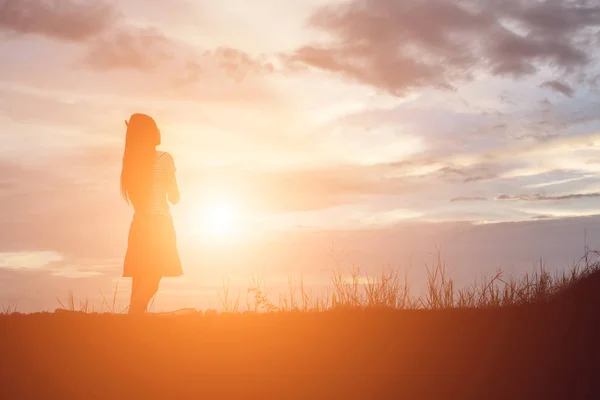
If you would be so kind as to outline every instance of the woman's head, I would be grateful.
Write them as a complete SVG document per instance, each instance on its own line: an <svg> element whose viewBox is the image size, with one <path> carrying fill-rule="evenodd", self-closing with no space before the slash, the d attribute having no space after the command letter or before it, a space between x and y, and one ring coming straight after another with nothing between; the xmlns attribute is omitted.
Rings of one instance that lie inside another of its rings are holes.
<svg viewBox="0 0 600 400"><path fill-rule="evenodd" d="M160 132L155 121L149 116L145 114L137 113L132 115L126 123L127 129L126 133L125 146L121 176L121 193L124 199L129 203L133 205L136 210L143 209L149 200L152 176L154 164L156 146L161 143Z"/></svg>
<svg viewBox="0 0 600 400"><path fill-rule="evenodd" d="M125 122L127 127L126 138L126 146L128 145L138 147L155 147L160 144L161 141L160 132L154 119L148 115L140 113L131 114L130 120Z"/></svg>

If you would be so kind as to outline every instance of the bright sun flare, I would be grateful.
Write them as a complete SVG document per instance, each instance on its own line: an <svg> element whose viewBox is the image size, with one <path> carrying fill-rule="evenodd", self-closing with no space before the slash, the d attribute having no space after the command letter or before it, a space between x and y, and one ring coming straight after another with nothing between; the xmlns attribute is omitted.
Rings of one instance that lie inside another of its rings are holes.
<svg viewBox="0 0 600 400"><path fill-rule="evenodd" d="M236 209L231 203L223 202L216 202L211 204L207 204L202 211L199 222L200 226L200 229L203 234L214 239L220 238L231 237L238 232L238 214Z"/></svg>

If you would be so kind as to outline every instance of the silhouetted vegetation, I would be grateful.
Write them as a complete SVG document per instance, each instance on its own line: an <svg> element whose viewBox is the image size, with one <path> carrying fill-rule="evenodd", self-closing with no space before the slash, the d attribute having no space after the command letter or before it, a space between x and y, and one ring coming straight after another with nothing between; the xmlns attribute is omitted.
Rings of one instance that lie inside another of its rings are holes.
<svg viewBox="0 0 600 400"><path fill-rule="evenodd" d="M545 302L589 275L600 269L599 252L590 251L568 270L553 274L546 270L543 260L531 271L526 271L520 276L507 276L500 270L491 276L485 274L475 280L471 285L459 287L449 275L440 252L436 253L433 263L424 266L427 272L426 290L414 295L409 277L410 268L404 271L390 270L375 276L363 274L360 268L352 268L345 274L339 263L333 270L328 288L318 293L307 287L302 277L296 281L289 277L287 291L272 296L263 278L259 276L253 276L243 297L239 291L232 295L228 281L223 281L222 288L218 293L220 310L208 310L213 313L264 312L287 312L291 311L314 312L342 309L392 309L403 310L463 308L483 308L526 305ZM117 314L127 312L127 308L121 309L117 303L118 283L110 297L101 292L101 305L95 305L88 299L76 300L72 291L67 294L66 300L56 299L62 311ZM4 305L1 311L6 315L17 311L17 304ZM149 309L153 311L153 299Z"/></svg>

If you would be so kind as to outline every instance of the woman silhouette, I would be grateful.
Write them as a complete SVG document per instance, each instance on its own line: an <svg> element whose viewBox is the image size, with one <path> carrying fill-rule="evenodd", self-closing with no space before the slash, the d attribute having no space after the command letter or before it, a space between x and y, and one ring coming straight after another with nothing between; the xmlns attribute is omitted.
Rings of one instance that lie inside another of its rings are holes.
<svg viewBox="0 0 600 400"><path fill-rule="evenodd" d="M175 168L173 158L169 153L155 150L160 143L160 132L155 122L150 116L143 114L133 114L126 123L127 129L121 176L121 193L126 202L134 207L134 215L129 231L127 252L125 256L123 276L132 278L132 285L129 314L144 314L152 297L157 293L161 277L175 277L183 273L176 243L176 236L168 202L175 204L179 203L180 196L175 174Z"/></svg>

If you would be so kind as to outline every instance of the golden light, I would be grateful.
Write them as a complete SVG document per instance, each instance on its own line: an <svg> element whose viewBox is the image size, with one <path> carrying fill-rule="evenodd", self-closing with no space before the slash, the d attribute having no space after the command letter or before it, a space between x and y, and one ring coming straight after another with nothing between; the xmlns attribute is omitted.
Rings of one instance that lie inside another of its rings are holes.
<svg viewBox="0 0 600 400"><path fill-rule="evenodd" d="M230 241L239 236L241 231L239 210L234 203L224 200L220 200L207 203L198 211L197 217L193 222L195 231L199 233L208 241Z"/></svg>
<svg viewBox="0 0 600 400"><path fill-rule="evenodd" d="M205 220L203 224L208 232L213 235L221 236L223 235L232 234L235 229L236 217L236 213L234 208L231 204L225 203L215 204L208 207L205 211L203 220Z"/></svg>

